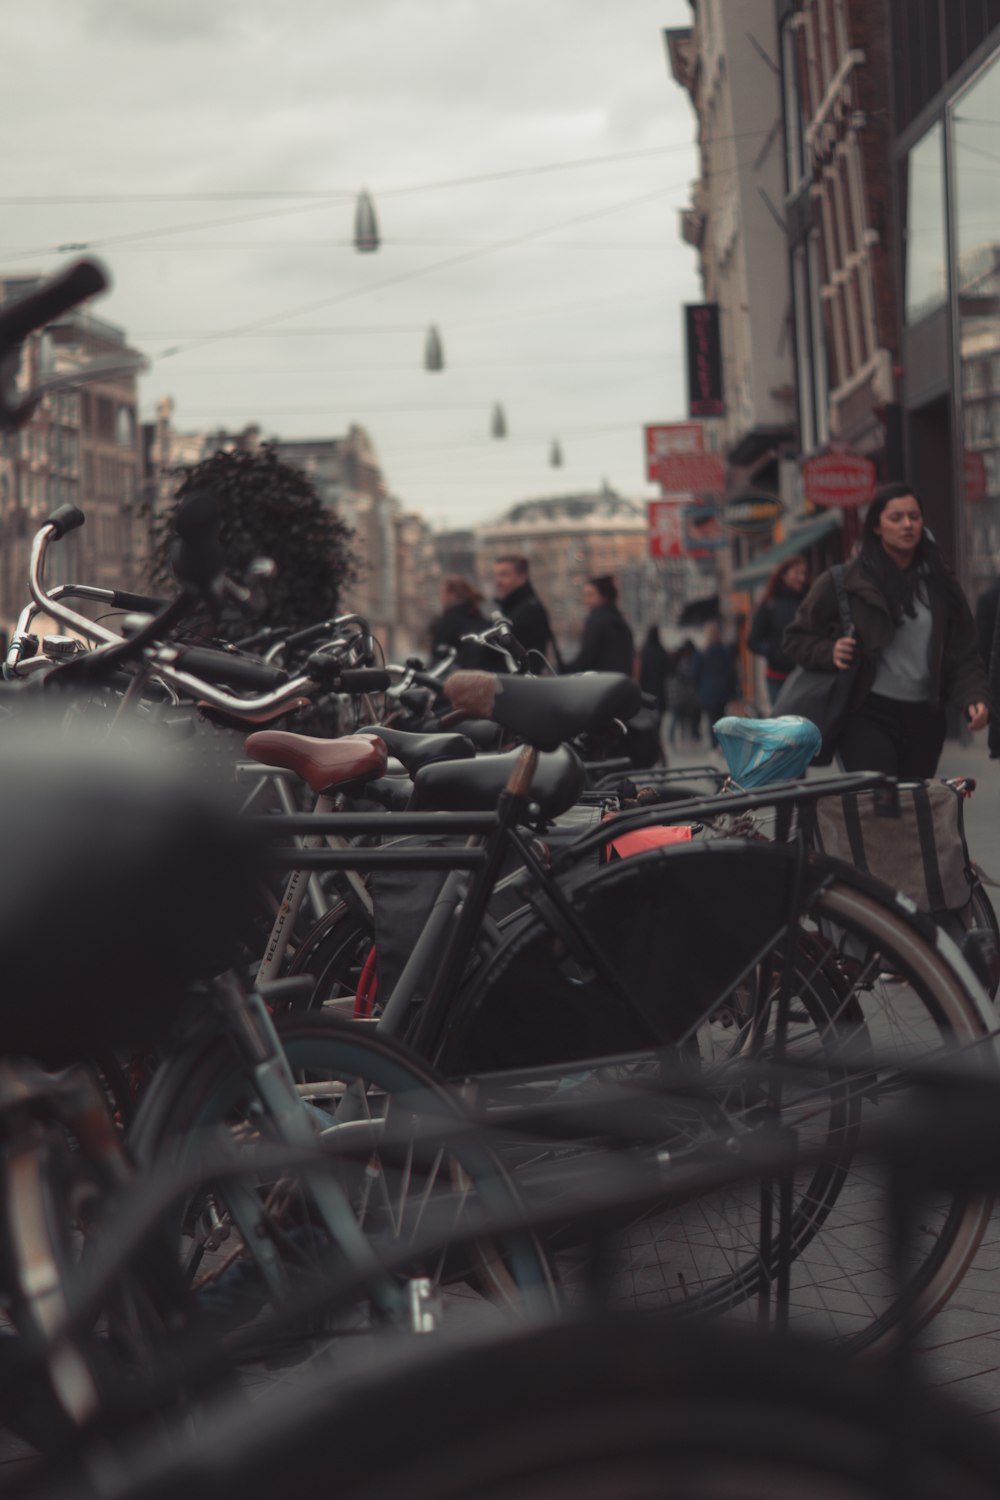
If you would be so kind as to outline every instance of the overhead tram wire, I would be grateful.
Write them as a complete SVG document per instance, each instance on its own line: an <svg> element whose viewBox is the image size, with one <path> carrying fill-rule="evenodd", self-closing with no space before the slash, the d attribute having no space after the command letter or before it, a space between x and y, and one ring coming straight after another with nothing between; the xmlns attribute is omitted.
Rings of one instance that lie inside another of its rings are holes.
<svg viewBox="0 0 1000 1500"><path fill-rule="evenodd" d="M7 259L17 260L46 255L87 252L107 248L157 250L156 240L170 238L176 240L177 235L241 223L296 216L331 206L341 199L323 199L289 207L118 234L99 236L52 245L23 247L11 246L4 252ZM271 242L248 240L218 246L225 249L294 250L302 244L297 240L282 240ZM703 180L723 178L738 172L750 162L733 162L700 174ZM438 243L466 243L487 250L505 245L506 241L469 242L444 240ZM309 243L317 247L341 244L346 247L354 243L349 237L339 241L331 238ZM387 246L420 245L420 240L385 239L382 243ZM194 240L180 247L197 250L216 247L210 242L207 247L199 240ZM679 190L689 186L690 179L686 178L672 190ZM609 250L618 249L621 242L607 244ZM571 224L581 221L573 219L564 222ZM411 189L398 189L399 194ZM516 172L501 175L517 176ZM579 248L591 249L589 244ZM6 201L0 196L0 205ZM170 248L177 249L176 242Z"/></svg>
<svg viewBox="0 0 1000 1500"><path fill-rule="evenodd" d="M672 186L661 188L555 224L528 231L483 248L477 248L407 272L402 272L369 284L293 307L246 324L236 332L251 332L268 327L282 319L311 313L321 308L345 302L481 258L523 243L569 225L587 222L663 196L677 190ZM208 335L169 348L152 357L159 360L181 354L212 341L220 335Z"/></svg>
<svg viewBox="0 0 1000 1500"><path fill-rule="evenodd" d="M351 237L338 238L325 236L304 241L300 237L274 240L191 241L166 247L172 253L178 249L200 253L207 250L230 252L248 250L271 252L318 251L328 252L331 248L350 248L354 244ZM617 253L623 250L641 252L662 253L662 243L653 241L641 242L618 241L578 242L557 241L546 247L556 250L597 252L608 251ZM381 248L482 247L492 245L495 241L448 238L413 238L396 236L381 238ZM22 244L0 245L0 254L51 254L52 248L26 250ZM115 249L157 253L160 247L148 243L120 244ZM74 248L99 248L111 242L109 240L74 242ZM148 232L158 237L164 233L158 230ZM62 253L66 247L55 247Z"/></svg>
<svg viewBox="0 0 1000 1500"><path fill-rule="evenodd" d="M591 309L608 303L644 299L663 294L669 290L660 282L653 287L613 294L607 297L582 299L571 302L542 304L520 309L505 308L502 312L466 318L449 318L449 328L477 327L500 322L507 323L519 317L534 318ZM423 332L425 323L384 325L331 325L319 328L310 327L258 332L243 330L211 332L214 340L230 339L320 337L358 333L370 334L383 332L404 333ZM173 330L167 332L139 330L131 335L138 340L180 339L193 340L201 337L201 331L182 332Z"/></svg>
<svg viewBox="0 0 1000 1500"><path fill-rule="evenodd" d="M330 206L328 202L310 202L276 209L151 229L125 232L115 235L107 235L45 247L31 247L9 257L13 259L25 259L47 254L79 253L111 247L123 247L135 242L169 237L178 234L235 224L313 213Z"/></svg>
<svg viewBox="0 0 1000 1500"><path fill-rule="evenodd" d="M311 198L333 203L356 197L356 189L272 189L199 191L154 193L0 194L0 205L9 206L178 202L244 201L287 198L302 199ZM376 193L379 199L554 172L615 163L625 160L662 156L691 151L693 142L685 141L663 147L656 147L500 170L454 178L382 188ZM759 130L714 137L713 141L757 139L770 132Z"/></svg>

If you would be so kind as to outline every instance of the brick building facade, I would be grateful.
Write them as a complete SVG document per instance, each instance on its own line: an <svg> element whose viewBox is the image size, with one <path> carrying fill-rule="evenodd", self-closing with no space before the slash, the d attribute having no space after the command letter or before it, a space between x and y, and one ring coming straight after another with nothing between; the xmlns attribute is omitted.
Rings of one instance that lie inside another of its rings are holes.
<svg viewBox="0 0 1000 1500"><path fill-rule="evenodd" d="M32 537L50 511L68 502L80 507L87 523L50 550L49 582L72 580L102 587L136 587L142 575L147 556L146 533L139 516L141 462L135 368L139 357L127 345L124 331L81 310L68 315L42 334L32 334L24 345L16 384L24 392L48 375L71 374L95 361L108 361L108 374L48 391L27 423L19 432L0 437L0 622L8 628L28 599L27 572ZM15 297L35 284L35 278L0 277L0 301Z"/></svg>

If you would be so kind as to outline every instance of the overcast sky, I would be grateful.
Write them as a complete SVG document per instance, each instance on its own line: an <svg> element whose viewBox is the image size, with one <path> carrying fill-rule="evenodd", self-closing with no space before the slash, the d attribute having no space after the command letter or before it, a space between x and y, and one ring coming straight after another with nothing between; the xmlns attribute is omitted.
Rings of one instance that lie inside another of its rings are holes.
<svg viewBox="0 0 1000 1500"><path fill-rule="evenodd" d="M266 435L336 437L357 421L372 434L390 489L436 525L475 524L520 499L611 486L636 499L653 496L642 465L642 424L685 417L681 305L701 297L694 253L679 240L678 215L696 171L693 110L670 74L661 32L691 22L688 0L38 0L4 7L0 70L7 143L0 172L0 271L52 271L71 257L65 246L87 244L110 264L115 286L92 310L118 323L153 363L140 385L143 416L167 393L182 431L259 421ZM355 197L363 185L373 194L384 244L375 255L352 249ZM438 326L447 368L433 375L422 368L425 331ZM491 409L499 400L508 418L506 442L489 437ZM562 444L563 468L549 465L552 439Z"/></svg>

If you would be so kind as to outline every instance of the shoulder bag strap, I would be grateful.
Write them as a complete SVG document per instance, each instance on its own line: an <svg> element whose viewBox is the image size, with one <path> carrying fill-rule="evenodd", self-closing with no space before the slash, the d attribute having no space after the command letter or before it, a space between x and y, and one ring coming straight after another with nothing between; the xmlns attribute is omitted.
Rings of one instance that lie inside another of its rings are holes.
<svg viewBox="0 0 1000 1500"><path fill-rule="evenodd" d="M855 629L844 584L844 578L845 568L843 564L833 565L830 571L834 586L844 635L855 635Z"/></svg>

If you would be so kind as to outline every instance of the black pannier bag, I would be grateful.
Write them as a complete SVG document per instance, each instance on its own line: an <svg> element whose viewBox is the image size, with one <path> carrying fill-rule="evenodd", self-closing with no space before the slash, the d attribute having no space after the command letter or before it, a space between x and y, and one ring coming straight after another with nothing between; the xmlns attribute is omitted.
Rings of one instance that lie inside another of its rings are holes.
<svg viewBox="0 0 1000 1500"><path fill-rule="evenodd" d="M445 872L431 870L420 872L382 868L372 873L371 884L374 906L378 992L380 1004L387 1001L425 925L446 878ZM586 806L568 809L546 832L543 841L552 848L583 835L600 824L601 807ZM490 904L490 916L499 923L525 904L525 894L515 883L495 892ZM386 849L460 847L466 842L464 837L415 835L386 842ZM518 869L521 862L512 849L501 873L501 881ZM430 976L425 974L423 992L427 987ZM595 851L593 862L596 867L599 857Z"/></svg>

